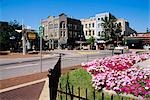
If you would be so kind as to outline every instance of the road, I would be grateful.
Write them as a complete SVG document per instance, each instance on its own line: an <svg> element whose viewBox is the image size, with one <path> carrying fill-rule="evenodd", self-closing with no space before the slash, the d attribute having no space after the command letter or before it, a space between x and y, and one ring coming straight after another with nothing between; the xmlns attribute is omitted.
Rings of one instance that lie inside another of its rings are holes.
<svg viewBox="0 0 150 100"><path fill-rule="evenodd" d="M52 57L48 59L43 59L42 62L42 68L40 65L40 59L38 62L38 60L27 62L22 63L24 62L22 62L15 64L6 65L0 66L0 80L6 79L10 78L15 77L26 75L32 74L40 72L44 72L48 70L49 68L53 68L58 60L59 57L57 56L53 57ZM54 51L54 53L63 53L64 55L62 56L61 63L61 67L63 68L70 67L75 65L79 65L83 62L91 61L92 60L98 58L102 58L106 56L110 56L112 55L111 51L95 52L96 53L90 52L90 53L88 52L84 53L86 52L81 52L81 54L79 53L80 54L75 54L75 52L71 51L64 51L60 52Z"/></svg>

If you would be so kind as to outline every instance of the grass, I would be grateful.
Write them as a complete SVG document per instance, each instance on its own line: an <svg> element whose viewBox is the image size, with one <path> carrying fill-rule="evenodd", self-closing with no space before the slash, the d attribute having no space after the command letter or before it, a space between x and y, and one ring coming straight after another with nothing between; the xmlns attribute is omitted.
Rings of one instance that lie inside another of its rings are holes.
<svg viewBox="0 0 150 100"><path fill-rule="evenodd" d="M63 92L64 91L67 89L65 88L67 83L69 84L70 90L71 92L72 90L72 85L74 88L74 94L78 96L78 89L80 86L80 96L85 98L85 91L87 88L87 94L88 100L93 100L93 94L94 88L92 87L92 83L91 78L92 78L90 74L83 70L83 69L80 68L75 70L68 72L70 73L64 74L60 77L60 81ZM102 92L100 91L95 90L96 99L94 100L101 100L102 96L101 98ZM105 93L104 94L104 100L110 100L111 98L111 94ZM121 97L117 95L114 95L114 99L112 100L121 100ZM66 100L65 95L65 93L62 97L62 100L65 100ZM123 100L128 100L130 99L126 97L125 96ZM59 100L61 100L60 97L60 95L58 95L57 98ZM70 98L67 99L70 100ZM76 100L75 98L74 100ZM68 91L69 93L69 90Z"/></svg>

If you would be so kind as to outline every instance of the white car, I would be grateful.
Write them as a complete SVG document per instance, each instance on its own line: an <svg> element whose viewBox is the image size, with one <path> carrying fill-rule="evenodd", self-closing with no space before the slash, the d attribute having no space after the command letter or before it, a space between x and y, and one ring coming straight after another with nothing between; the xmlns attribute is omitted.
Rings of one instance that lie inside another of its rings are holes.
<svg viewBox="0 0 150 100"><path fill-rule="evenodd" d="M142 47L146 50L150 50L150 45L145 45Z"/></svg>
<svg viewBox="0 0 150 100"><path fill-rule="evenodd" d="M82 46L83 50L88 50L89 49L88 46Z"/></svg>
<svg viewBox="0 0 150 100"><path fill-rule="evenodd" d="M126 53L124 52L128 52L128 46L118 46L114 48L114 53L121 54Z"/></svg>

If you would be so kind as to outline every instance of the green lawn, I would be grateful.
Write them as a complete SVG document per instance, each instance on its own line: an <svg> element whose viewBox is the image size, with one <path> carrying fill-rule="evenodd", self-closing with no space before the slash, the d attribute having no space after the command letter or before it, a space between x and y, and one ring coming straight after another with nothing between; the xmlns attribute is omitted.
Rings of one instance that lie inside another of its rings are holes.
<svg viewBox="0 0 150 100"><path fill-rule="evenodd" d="M80 96L84 97L84 98L86 97L85 92L87 88L87 94L88 100L94 100L94 99L92 98L94 97L93 94L94 88L92 87L91 76L91 75L87 73L87 72L80 68L81 69L78 69L71 71L67 74L63 74L60 79L61 87L64 92L66 89L66 84L68 83L67 87L68 86L70 87L68 88L67 89L68 93L70 89L70 93L72 93L72 85L73 87L74 92L73 93L78 96L78 90L79 92L78 88L80 87ZM96 99L95 100L96 100L101 100L102 96L101 98L102 92L100 91L95 90ZM111 96L110 94L106 93L104 93L104 100L110 100ZM121 100L121 97L117 95L115 95L113 100ZM66 100L65 94L64 96L63 94L62 99L63 100ZM125 96L123 100L130 100L130 99L126 97ZM61 100L60 98L60 94L59 93L57 99L60 100ZM69 96L68 95L68 100L71 100ZM68 78L68 82L67 81ZM76 100L75 98L74 100ZM60 89L60 86L59 87Z"/></svg>

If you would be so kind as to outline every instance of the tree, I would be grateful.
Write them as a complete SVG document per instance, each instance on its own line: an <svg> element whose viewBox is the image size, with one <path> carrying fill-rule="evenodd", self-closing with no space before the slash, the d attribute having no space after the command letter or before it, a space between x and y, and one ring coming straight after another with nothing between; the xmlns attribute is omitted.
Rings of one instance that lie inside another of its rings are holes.
<svg viewBox="0 0 150 100"><path fill-rule="evenodd" d="M104 35L104 39L107 43L108 42L114 43L112 42L116 41L116 46L118 42L119 39L120 41L121 35L121 31L122 33L121 27L121 23L116 23L117 19L113 16L111 14L108 18L106 15L103 19L102 17L102 25L101 23L103 30Z"/></svg>
<svg viewBox="0 0 150 100"><path fill-rule="evenodd" d="M9 29L8 31L8 23L2 22L0 24L0 49L1 51L6 50L10 49L9 48L9 41L10 43L9 39L10 35L8 33Z"/></svg>
<svg viewBox="0 0 150 100"><path fill-rule="evenodd" d="M89 39L87 39L87 43L91 45L89 46L92 47L94 46L95 38L92 36L91 35Z"/></svg>
<svg viewBox="0 0 150 100"><path fill-rule="evenodd" d="M114 36L115 35L114 32L113 28L115 27L114 22L116 21L115 17L114 17L110 15L110 17L105 16L105 17L100 20L102 20L102 24L101 25L103 29L104 35L105 40L106 40L110 41Z"/></svg>
<svg viewBox="0 0 150 100"><path fill-rule="evenodd" d="M13 21L12 21L9 23L5 22L1 22L0 29L0 50L9 50L10 48L14 50L18 49L19 47L19 43L21 40L21 34L18 33L14 30L19 29L21 29L21 25L19 25L19 23L15 20Z"/></svg>

